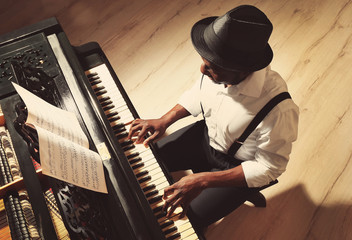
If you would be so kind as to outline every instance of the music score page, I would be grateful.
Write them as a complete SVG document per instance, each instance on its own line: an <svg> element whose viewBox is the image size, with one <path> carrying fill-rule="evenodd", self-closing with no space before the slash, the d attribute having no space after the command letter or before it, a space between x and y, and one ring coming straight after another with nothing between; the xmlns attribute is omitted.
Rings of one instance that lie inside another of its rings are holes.
<svg viewBox="0 0 352 240"><path fill-rule="evenodd" d="M79 122L74 114L53 106L17 84L13 83L16 90L26 105L28 112L28 117L26 123L34 126L38 133L39 145L39 151L42 170L43 174L62 180L80 187L99 192L107 193L102 160L99 154L89 149L89 144L88 140L80 126Z"/></svg>

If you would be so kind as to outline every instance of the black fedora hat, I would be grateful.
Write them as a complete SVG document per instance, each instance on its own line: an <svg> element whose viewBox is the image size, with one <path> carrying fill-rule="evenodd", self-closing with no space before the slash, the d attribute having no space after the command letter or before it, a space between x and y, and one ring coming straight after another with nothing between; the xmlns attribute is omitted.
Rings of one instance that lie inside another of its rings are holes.
<svg viewBox="0 0 352 240"><path fill-rule="evenodd" d="M195 48L202 57L214 64L226 70L239 71L256 71L268 66L274 56L271 48L268 43L273 27L270 21L263 12L254 6L246 5L242 5L231 10L224 15L219 17L208 17L197 22L193 27L191 33L192 42Z"/></svg>

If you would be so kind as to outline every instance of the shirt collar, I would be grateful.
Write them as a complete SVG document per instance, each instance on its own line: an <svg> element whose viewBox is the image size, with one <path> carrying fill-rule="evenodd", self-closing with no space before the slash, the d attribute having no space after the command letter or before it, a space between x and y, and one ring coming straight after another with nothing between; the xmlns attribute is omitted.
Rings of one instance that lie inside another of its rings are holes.
<svg viewBox="0 0 352 240"><path fill-rule="evenodd" d="M254 97L258 98L261 94L264 84L265 77L267 69L271 68L268 66L269 67L254 72L249 75L246 79L237 85L232 86L228 89L230 92L234 91L238 93L239 94L248 95L246 96Z"/></svg>

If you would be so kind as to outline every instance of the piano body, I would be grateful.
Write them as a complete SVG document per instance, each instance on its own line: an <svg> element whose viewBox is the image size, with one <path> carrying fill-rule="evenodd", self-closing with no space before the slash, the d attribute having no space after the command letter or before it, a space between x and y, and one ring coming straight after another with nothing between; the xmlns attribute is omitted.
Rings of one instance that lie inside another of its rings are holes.
<svg viewBox="0 0 352 240"><path fill-rule="evenodd" d="M26 194L25 198L30 205L39 239L61 239L50 209L56 209L55 214L63 223L61 227L66 234L64 239L150 239L154 240L165 239L203 239L191 225L190 216L180 220L177 215L170 219L166 218L161 210L162 204L161 198L163 189L173 181L157 157L157 152L152 145L147 149L142 146L137 146L126 140L129 122L138 117L137 113L103 52L97 43L88 43L78 47L72 47L56 18L51 18L28 27L0 36L0 103L6 122L6 136L1 134L2 140L9 137L10 141L6 148L14 150L11 156L16 157L21 178L23 182ZM90 148L102 156L108 194L93 192L47 176L41 181L40 167L32 163L40 162L35 145L25 141L30 136L35 139L35 133L20 134L16 122L26 107L20 107L21 100L12 86L11 81L15 82L50 103L68 111L75 113L89 140ZM23 200L18 188L6 188L1 192L6 211L12 238L16 239L27 238L18 229L28 227L28 219L16 220L17 213L25 210L8 210L9 202ZM1 171L2 185L10 183L13 174L7 166L7 171ZM2 163L9 157L5 155L2 158ZM49 192L49 197L42 193ZM11 170L13 164L9 163ZM4 181L8 176L10 180Z"/></svg>

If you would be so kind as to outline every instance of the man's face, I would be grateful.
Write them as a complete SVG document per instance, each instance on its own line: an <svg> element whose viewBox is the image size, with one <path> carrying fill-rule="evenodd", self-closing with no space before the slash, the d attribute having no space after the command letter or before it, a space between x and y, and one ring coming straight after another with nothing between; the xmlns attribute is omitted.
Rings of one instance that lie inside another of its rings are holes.
<svg viewBox="0 0 352 240"><path fill-rule="evenodd" d="M246 78L250 73L251 72L232 71L226 70L219 67L213 64L206 60L206 59L202 58L203 62L201 65L200 70L203 74L208 76L214 83L220 84L224 84L225 86L232 85L236 85L238 84Z"/></svg>

